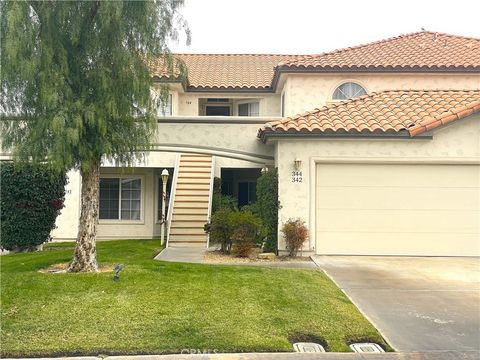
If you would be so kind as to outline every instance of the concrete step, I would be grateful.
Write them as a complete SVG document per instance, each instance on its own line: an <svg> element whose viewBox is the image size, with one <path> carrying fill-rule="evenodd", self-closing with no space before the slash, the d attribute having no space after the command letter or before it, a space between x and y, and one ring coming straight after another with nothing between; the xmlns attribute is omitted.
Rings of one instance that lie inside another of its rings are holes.
<svg viewBox="0 0 480 360"><path fill-rule="evenodd" d="M168 246L171 247L189 247L206 248L207 243L206 242L188 242L180 241L182 242L172 241L170 239Z"/></svg>
<svg viewBox="0 0 480 360"><path fill-rule="evenodd" d="M179 224L180 223L175 223L175 225L170 227L170 238L172 238L172 236L179 235L205 235L205 233L203 229L203 224L195 224L194 227L184 227Z"/></svg>

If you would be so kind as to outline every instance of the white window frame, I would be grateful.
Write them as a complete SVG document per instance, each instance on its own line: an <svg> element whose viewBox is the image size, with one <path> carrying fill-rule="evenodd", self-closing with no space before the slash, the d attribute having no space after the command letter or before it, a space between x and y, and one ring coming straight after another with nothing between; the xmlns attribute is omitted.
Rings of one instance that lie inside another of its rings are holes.
<svg viewBox="0 0 480 360"><path fill-rule="evenodd" d="M362 83L362 82L355 79L347 79L349 80L344 80L339 83L335 85L330 93L330 100L328 100L332 103L337 103L350 100L352 99L356 99L357 98L343 99L335 99L333 98L334 94L339 87L345 84L349 83L353 83L363 88L367 95L368 93L367 87Z"/></svg>
<svg viewBox="0 0 480 360"><path fill-rule="evenodd" d="M100 179L104 178L113 179L119 179L120 183L119 192L119 219L99 219L99 224L120 224L124 225L133 224L144 224L144 208L145 200L144 202L145 192L145 175L131 175L109 174L101 174ZM141 183L140 190L140 220L121 220L121 180L131 179L133 180L140 179ZM100 207L100 198L99 197L98 201ZM100 191L98 196L100 197Z"/></svg>
<svg viewBox="0 0 480 360"><path fill-rule="evenodd" d="M236 104L236 106L237 116L248 117L260 117L261 115L261 99L249 99L251 100L246 100L238 101ZM254 103L258 104L258 115L250 115L250 105L252 104ZM240 105L245 105L245 104L249 105L248 108L248 115L240 115L239 112Z"/></svg>

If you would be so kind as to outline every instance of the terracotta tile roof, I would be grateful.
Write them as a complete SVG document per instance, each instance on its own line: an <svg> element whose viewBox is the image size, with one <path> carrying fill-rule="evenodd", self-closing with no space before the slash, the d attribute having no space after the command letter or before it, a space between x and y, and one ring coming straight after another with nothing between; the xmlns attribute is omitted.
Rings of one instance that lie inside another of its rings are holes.
<svg viewBox="0 0 480 360"><path fill-rule="evenodd" d="M391 38L359 46L351 47L317 55L310 55L284 62L278 66L282 69L303 68L321 70L335 69L339 70L343 69L374 70L382 69L405 70L425 70L480 69L480 39L423 31Z"/></svg>
<svg viewBox="0 0 480 360"><path fill-rule="evenodd" d="M266 89L271 87L275 67L278 63L296 58L298 55L243 54L175 54L174 56L182 61L185 65L187 69L187 84L189 88L198 89ZM150 61L149 65L153 76L159 78L164 78L167 73L164 61L160 58L155 61ZM175 76L179 76L179 71L175 70Z"/></svg>
<svg viewBox="0 0 480 360"><path fill-rule="evenodd" d="M270 134L281 135L286 133L349 134L361 135L366 134L397 134L404 131L412 137L480 111L480 90L397 90L368 94L358 98L327 106L277 121L268 123L259 130L258 137L263 139Z"/></svg>

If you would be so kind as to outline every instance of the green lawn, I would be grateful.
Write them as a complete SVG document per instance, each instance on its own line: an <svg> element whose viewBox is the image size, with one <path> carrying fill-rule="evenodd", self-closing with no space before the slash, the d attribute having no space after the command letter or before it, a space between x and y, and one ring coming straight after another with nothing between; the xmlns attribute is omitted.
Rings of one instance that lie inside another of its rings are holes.
<svg viewBox="0 0 480 360"><path fill-rule="evenodd" d="M320 270L280 269L238 266L216 266L166 263L153 260L153 256L158 252L158 241L135 241L98 242L98 258L101 263L116 264L122 262L126 265L119 282L113 282L111 273L89 274L47 274L36 271L52 264L68 262L73 250L73 243L51 244L41 253L5 255L1 257L1 356L41 356L123 354L177 353L185 349L215 350L219 352L272 351L293 351L289 339L300 334L310 334L324 339L330 351L348 351L347 341L351 339L373 340L385 345L384 340L339 289Z"/></svg>

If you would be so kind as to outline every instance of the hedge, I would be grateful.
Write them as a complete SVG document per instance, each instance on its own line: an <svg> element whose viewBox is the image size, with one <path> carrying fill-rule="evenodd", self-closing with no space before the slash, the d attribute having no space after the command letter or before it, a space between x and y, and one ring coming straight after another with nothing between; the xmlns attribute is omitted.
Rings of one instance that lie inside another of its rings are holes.
<svg viewBox="0 0 480 360"><path fill-rule="evenodd" d="M278 198L278 174L277 169L271 169L260 176L257 181L256 196L257 196L255 212L260 218L267 231L266 241L264 247L264 251L269 252L277 252L278 242L278 237L277 233L278 229L278 212L280 205Z"/></svg>
<svg viewBox="0 0 480 360"><path fill-rule="evenodd" d="M55 221L64 205L66 178L65 174L59 174L53 173L44 165L33 166L29 165L24 165L17 167L11 162L0 162L1 188L1 199L0 204L1 210L0 221L1 225L0 248L15 251L24 251L33 250L38 246L50 240L50 233L55 227Z"/></svg>

